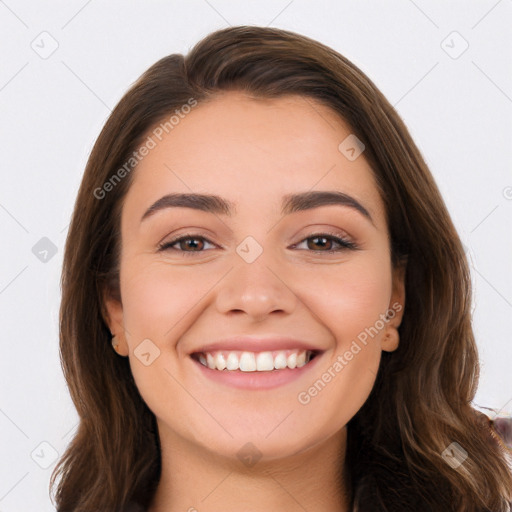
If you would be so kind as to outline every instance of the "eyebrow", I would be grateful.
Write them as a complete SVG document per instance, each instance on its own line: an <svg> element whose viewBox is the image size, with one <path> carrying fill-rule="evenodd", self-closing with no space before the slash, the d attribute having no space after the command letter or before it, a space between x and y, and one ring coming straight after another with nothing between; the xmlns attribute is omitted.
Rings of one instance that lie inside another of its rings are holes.
<svg viewBox="0 0 512 512"><path fill-rule="evenodd" d="M175 207L183 207L220 215L225 215L230 217L236 212L236 208L235 204L217 195L190 193L171 193L162 197L155 202L146 210L141 219L143 221L158 211ZM296 212L304 211L327 205L340 205L354 209L365 217L374 225L374 222L368 210L358 201L353 197L347 194L336 191L310 191L308 192L284 195L283 200L281 214L286 215Z"/></svg>

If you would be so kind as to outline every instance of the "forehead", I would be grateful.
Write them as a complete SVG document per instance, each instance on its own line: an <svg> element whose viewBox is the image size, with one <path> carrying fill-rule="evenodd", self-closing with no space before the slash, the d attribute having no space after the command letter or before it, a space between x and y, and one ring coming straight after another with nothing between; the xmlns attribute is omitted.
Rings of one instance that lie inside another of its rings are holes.
<svg viewBox="0 0 512 512"><path fill-rule="evenodd" d="M149 205L165 194L178 192L215 194L224 197L236 205L236 213L242 208L258 213L267 205L277 211L281 206L281 199L284 195L316 190L335 190L351 195L364 204L375 219L382 216L383 206L374 180L373 173L363 154L354 160L348 159L338 146L352 136L350 128L333 110L313 99L295 95L269 99L255 99L239 92L228 92L196 106L158 140L154 135L155 145L139 163L134 171L133 181L125 201L126 213L141 216Z"/></svg>

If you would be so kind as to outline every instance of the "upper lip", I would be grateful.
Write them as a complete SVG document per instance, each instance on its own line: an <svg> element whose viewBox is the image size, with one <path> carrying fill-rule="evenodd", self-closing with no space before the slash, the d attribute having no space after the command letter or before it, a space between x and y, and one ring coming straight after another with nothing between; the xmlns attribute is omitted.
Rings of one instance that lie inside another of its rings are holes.
<svg viewBox="0 0 512 512"><path fill-rule="evenodd" d="M202 352L203 353L222 350L229 351L247 351L251 352L274 351L292 349L297 349L308 350L314 352L322 352L323 350L307 342L287 337L234 337L216 341L202 346L189 353L193 354Z"/></svg>

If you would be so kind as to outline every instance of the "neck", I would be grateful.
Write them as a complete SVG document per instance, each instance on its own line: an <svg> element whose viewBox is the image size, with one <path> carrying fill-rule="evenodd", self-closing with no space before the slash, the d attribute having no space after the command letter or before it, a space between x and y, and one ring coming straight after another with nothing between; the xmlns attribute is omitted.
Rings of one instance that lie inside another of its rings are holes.
<svg viewBox="0 0 512 512"><path fill-rule="evenodd" d="M227 458L214 453L208 452L180 437L160 434L162 465L161 478L148 512L237 512L242 509L254 512L270 510L292 512L303 512L308 509L317 512L347 512L350 508L343 470L343 463L345 459L346 427L333 436L306 450L283 459L267 460L261 459L254 463L242 464L238 458Z"/></svg>

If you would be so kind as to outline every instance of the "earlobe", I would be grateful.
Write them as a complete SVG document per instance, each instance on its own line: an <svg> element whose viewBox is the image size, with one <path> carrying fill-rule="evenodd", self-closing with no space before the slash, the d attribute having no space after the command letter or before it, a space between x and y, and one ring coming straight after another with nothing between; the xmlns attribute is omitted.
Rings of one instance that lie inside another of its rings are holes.
<svg viewBox="0 0 512 512"><path fill-rule="evenodd" d="M392 274L392 291L388 311L386 317L387 323L381 344L382 350L390 352L394 351L398 348L400 335L398 329L401 324L405 308L405 280L407 260L403 259L393 270Z"/></svg>
<svg viewBox="0 0 512 512"><path fill-rule="evenodd" d="M112 346L116 353L121 356L127 357L128 355L128 348L125 340L122 344L116 335L113 335L111 341ZM124 337L121 338L124 340Z"/></svg>
<svg viewBox="0 0 512 512"><path fill-rule="evenodd" d="M128 346L125 335L123 316L123 308L121 302L109 294L106 290L103 296L104 298L102 312L103 318L111 333L112 338L110 341L115 352L122 356L128 356L129 352Z"/></svg>
<svg viewBox="0 0 512 512"><path fill-rule="evenodd" d="M381 345L382 350L388 352L393 352L398 348L399 344L399 334L397 328L389 327L384 335Z"/></svg>

